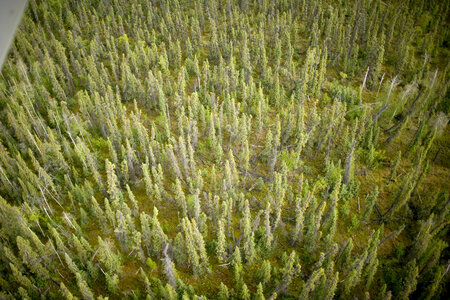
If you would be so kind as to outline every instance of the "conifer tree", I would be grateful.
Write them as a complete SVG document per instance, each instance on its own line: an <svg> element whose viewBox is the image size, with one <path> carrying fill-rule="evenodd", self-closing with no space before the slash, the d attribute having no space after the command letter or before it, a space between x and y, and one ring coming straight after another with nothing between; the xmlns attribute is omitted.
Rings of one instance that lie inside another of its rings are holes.
<svg viewBox="0 0 450 300"><path fill-rule="evenodd" d="M250 265L254 262L256 254L254 238L254 233L252 232L246 239L244 244L244 248L245 258L248 264Z"/></svg>
<svg viewBox="0 0 450 300"><path fill-rule="evenodd" d="M263 287L261 283L262 282L260 282L257 287L257 291L255 297L256 300L265 300L265 298L263 292Z"/></svg>
<svg viewBox="0 0 450 300"><path fill-rule="evenodd" d="M368 221L373 209L376 204L378 193L378 187L376 187L374 191L370 194L368 195L365 206L364 210L361 216L361 221L363 222Z"/></svg>
<svg viewBox="0 0 450 300"><path fill-rule="evenodd" d="M108 197L104 199L105 211L106 219L108 220L111 225L115 226L116 221L115 216L109 203Z"/></svg>
<svg viewBox="0 0 450 300"><path fill-rule="evenodd" d="M244 282L241 288L241 292L240 299L246 300L250 300L250 293L246 284Z"/></svg>
<svg viewBox="0 0 450 300"><path fill-rule="evenodd" d="M283 278L280 284L277 289L278 292L285 291L288 287L292 280L294 275L298 272L300 271L300 266L295 264L296 259L296 255L295 251L292 251L290 255L287 259L285 265L282 269L281 271Z"/></svg>
<svg viewBox="0 0 450 300"><path fill-rule="evenodd" d="M79 273L76 274L76 279L79 290L85 300L93 300L95 299L93 294L92 292L85 281Z"/></svg>
<svg viewBox="0 0 450 300"><path fill-rule="evenodd" d="M117 294L119 287L118 285L119 281L117 274L115 274L111 276L110 274L106 273L106 281L108 289L109 292L114 295Z"/></svg>
<svg viewBox="0 0 450 300"><path fill-rule="evenodd" d="M222 283L224 282L221 282L219 289L219 291L217 295L217 299L221 300L225 300L229 299L229 292L227 286Z"/></svg>
<svg viewBox="0 0 450 300"><path fill-rule="evenodd" d="M270 282L271 278L271 265L269 261L268 260L264 260L261 265L257 273L258 281L264 285L265 285Z"/></svg>
<svg viewBox="0 0 450 300"><path fill-rule="evenodd" d="M437 271L435 273L433 279L426 290L422 293L422 297L423 295L425 299L433 299L433 296L436 295L437 289L438 291L440 281L443 279L443 267L439 267ZM448 266L447 269L448 271Z"/></svg>
<svg viewBox="0 0 450 300"><path fill-rule="evenodd" d="M121 192L119 188L118 180L114 170L115 166L108 160L105 161L105 165L107 176L107 182L108 186L107 188L108 194L110 197L111 203L113 207L117 207L122 203L123 199L122 193Z"/></svg>
<svg viewBox="0 0 450 300"><path fill-rule="evenodd" d="M201 272L200 262L200 258L196 248L195 245L194 233L193 232L192 226L188 218L187 219L186 217L182 219L182 227L184 239L185 246L189 264L191 265L193 269L194 275L196 275Z"/></svg>
<svg viewBox="0 0 450 300"><path fill-rule="evenodd" d="M182 215L185 216L187 215L187 207L185 195L182 189L181 181L177 178L176 177L175 184L175 199L178 205L181 207Z"/></svg>
<svg viewBox="0 0 450 300"><path fill-rule="evenodd" d="M302 237L303 231L304 214L306 207L303 206L301 200L298 196L295 201L296 208L295 209L295 215L296 213L295 221L295 225L294 230L292 236L292 244L294 244L298 241L301 241Z"/></svg>
<svg viewBox="0 0 450 300"><path fill-rule="evenodd" d="M73 300L77 299L77 298L73 296L69 289L65 286L63 282L61 282L60 285L60 289L62 294L65 298L65 299L69 300Z"/></svg>
<svg viewBox="0 0 450 300"><path fill-rule="evenodd" d="M98 237L98 246L99 244L98 252L98 256L100 261L104 266L108 272L119 274L121 273L121 257L119 253L114 253L113 246L112 246L110 241L109 240L105 240L105 241L100 237Z"/></svg>
<svg viewBox="0 0 450 300"><path fill-rule="evenodd" d="M137 202L133 193L131 189L128 184L126 186L128 197L129 198L133 208L132 213L133 213L133 217L135 217L139 215L139 209L138 202Z"/></svg>
<svg viewBox="0 0 450 300"><path fill-rule="evenodd" d="M66 264L67 264L68 268L74 275L80 272L79 268L77 266L66 252L64 256L65 260Z"/></svg>
<svg viewBox="0 0 450 300"><path fill-rule="evenodd" d="M131 239L132 241L132 247L131 251L135 253L138 258L143 262L145 261L145 257L144 252L141 245L142 243L141 233L138 231L134 231L133 230Z"/></svg>
<svg viewBox="0 0 450 300"><path fill-rule="evenodd" d="M177 298L177 294L174 288L168 283L162 288L161 294L163 298L163 299L168 300L176 300Z"/></svg>
<svg viewBox="0 0 450 300"><path fill-rule="evenodd" d="M348 238L348 240L344 242L342 246L341 247L340 254L338 257L338 261L340 268L341 269L342 269L347 266L348 263L350 263L351 257L351 253L353 249L353 242L352 238Z"/></svg>
<svg viewBox="0 0 450 300"><path fill-rule="evenodd" d="M345 294L349 294L351 290L361 279L362 272L364 265L366 259L368 254L366 249L364 249L363 253L350 264L347 268L346 276L345 276L343 284L344 288L344 292Z"/></svg>
<svg viewBox="0 0 450 300"><path fill-rule="evenodd" d="M117 297L156 299L206 299L205 293L216 289L216 299L283 298L327 299L356 297L366 299L443 298L447 274L445 233L448 228L448 193L438 191L445 187L442 164L446 152L443 131L447 123L446 29L448 24L449 1L389 1L389 5L376 1L321 1L107 1L108 5L94 5L88 1L30 1L1 71L0 100L0 298L33 298L107 299L98 292ZM396 236L407 250L391 252L386 248L380 256L377 249ZM383 229L402 219L397 228L382 238ZM144 283L127 287L137 276ZM220 277L223 284L213 287L217 280L199 280ZM423 188L423 184L433 182L433 189ZM385 143L377 142L385 134ZM363 83L354 88L355 80Z"/></svg>
<svg viewBox="0 0 450 300"><path fill-rule="evenodd" d="M412 192L414 188L413 182L411 182L412 180L412 173L411 173L406 176L405 176L402 184L393 201L392 205L384 215L383 217L384 219L388 219L390 217L402 207L407 203L410 198Z"/></svg>
<svg viewBox="0 0 450 300"><path fill-rule="evenodd" d="M148 164L144 163L143 165L142 163L142 170L144 178L145 187L147 195L147 196L151 197L153 194L153 182L150 175L150 172Z"/></svg>
<svg viewBox="0 0 450 300"><path fill-rule="evenodd" d="M270 250L272 246L273 238L271 226L270 217L270 203L267 203L265 213L265 218L264 223L265 233L263 239L263 246L266 251L268 251Z"/></svg>
<svg viewBox="0 0 450 300"><path fill-rule="evenodd" d="M158 217L159 212L155 205L153 209L153 215L151 219L150 220L151 226L151 230L150 234L152 249L154 255L160 256L163 249L163 246L167 243L168 239L166 235L161 227Z"/></svg>
<svg viewBox="0 0 450 300"><path fill-rule="evenodd" d="M378 82L378 79L381 73L382 66L384 58L385 48L385 36L384 32L383 32L379 40L378 39L374 39L374 43L372 46L371 54L371 58L372 64L371 62L369 66L370 68L370 75L369 80L368 82L370 87L374 88Z"/></svg>
<svg viewBox="0 0 450 300"><path fill-rule="evenodd" d="M217 244L216 249L217 256L220 262L224 263L226 260L227 255L226 252L227 247L226 242L225 231L223 221L220 219L218 223Z"/></svg>
<svg viewBox="0 0 450 300"><path fill-rule="evenodd" d="M162 259L163 263L164 272L167 278L170 285L175 289L177 288L176 277L176 273L174 265L167 253L168 245L168 243L165 247L163 252L164 258Z"/></svg>
<svg viewBox="0 0 450 300"><path fill-rule="evenodd" d="M23 275L21 271L12 263L9 264L9 265L11 269L13 276L17 283L21 285L29 290L31 290L35 287L33 287L33 283L31 281L27 276Z"/></svg>
<svg viewBox="0 0 450 300"><path fill-rule="evenodd" d="M320 269L315 270L310 276L303 287L302 291L299 297L299 299L309 299L309 296L311 292L313 292L316 287L317 283L322 276L324 276L324 271L322 268L318 268Z"/></svg>
<svg viewBox="0 0 450 300"><path fill-rule="evenodd" d="M393 180L396 176L397 174L397 170L400 162L401 156L401 152L400 150L397 154L395 161L394 160L391 164L391 171L389 176L389 180Z"/></svg>
<svg viewBox="0 0 450 300"><path fill-rule="evenodd" d="M17 236L17 245L19 249L19 253L23 261L29 268L32 272L44 279L49 279L50 274L47 268L43 266L41 262L40 255L33 250L29 241L25 239L20 236Z"/></svg>
<svg viewBox="0 0 450 300"><path fill-rule="evenodd" d="M233 253L231 257L231 265L233 269L235 283L239 283L241 279L241 273L243 268L242 265L241 253L239 247L236 246Z"/></svg>
<svg viewBox="0 0 450 300"><path fill-rule="evenodd" d="M401 299L409 299L410 294L416 290L417 280L417 278L419 274L419 270L415 259L414 259L408 263L406 267L406 272L405 276L403 280L404 283L403 288L399 295Z"/></svg>
<svg viewBox="0 0 450 300"><path fill-rule="evenodd" d="M323 223L324 231L327 231L326 236L324 241L326 246L332 245L333 239L337 229L338 213L337 209L338 205L338 193L339 187L335 187L335 188L332 193L330 199L331 200L330 207L324 218Z"/></svg>
<svg viewBox="0 0 450 300"><path fill-rule="evenodd" d="M419 259L423 253L424 253L428 246L431 241L433 234L429 231L431 231L433 224L433 220L434 216L435 215L431 214L428 219L428 220L420 222L420 227L419 231L411 248L409 254L409 259L411 260L415 259Z"/></svg>

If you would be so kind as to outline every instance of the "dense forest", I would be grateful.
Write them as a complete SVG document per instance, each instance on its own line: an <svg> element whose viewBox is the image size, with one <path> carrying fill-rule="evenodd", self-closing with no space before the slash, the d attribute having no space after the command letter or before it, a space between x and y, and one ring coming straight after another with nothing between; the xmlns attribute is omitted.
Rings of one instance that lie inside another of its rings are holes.
<svg viewBox="0 0 450 300"><path fill-rule="evenodd" d="M450 107L449 84L450 0L216 0L82 0L30 0L0 75L0 299L12 299L445 299L450 293L450 233L450 137L448 126Z"/></svg>

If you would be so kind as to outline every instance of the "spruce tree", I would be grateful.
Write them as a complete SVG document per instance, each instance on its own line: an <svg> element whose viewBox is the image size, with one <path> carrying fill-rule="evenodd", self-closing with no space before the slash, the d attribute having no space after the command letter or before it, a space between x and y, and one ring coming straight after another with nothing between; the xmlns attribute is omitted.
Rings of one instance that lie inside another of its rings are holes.
<svg viewBox="0 0 450 300"><path fill-rule="evenodd" d="M389 180L393 180L396 176L397 175L397 171L401 158L401 152L400 150L397 154L395 161L394 160L391 164L391 171L389 176Z"/></svg>
<svg viewBox="0 0 450 300"><path fill-rule="evenodd" d="M225 300L229 299L229 292L227 286L222 283L224 282L221 282L219 289L219 291L217 295L217 299L221 300Z"/></svg>
<svg viewBox="0 0 450 300"><path fill-rule="evenodd" d="M406 269L405 276L403 279L403 285L402 290L398 296L402 299L409 299L409 296L416 290L417 282L417 278L419 274L419 270L415 259L413 259L406 265Z"/></svg>
<svg viewBox="0 0 450 300"><path fill-rule="evenodd" d="M271 278L271 270L272 268L269 260L263 260L259 269L257 272L257 275L258 281L264 285L265 285L270 282Z"/></svg>
<svg viewBox="0 0 450 300"><path fill-rule="evenodd" d="M217 243L216 247L216 251L219 262L223 263L225 262L227 257L226 250L227 249L225 233L224 225L222 220L219 220L218 223Z"/></svg>
<svg viewBox="0 0 450 300"><path fill-rule="evenodd" d="M301 292L299 296L299 299L309 299L309 296L311 292L313 292L319 279L323 276L324 276L324 271L321 267L320 269L315 270L310 276L303 287Z"/></svg>
<svg viewBox="0 0 450 300"><path fill-rule="evenodd" d="M257 291L255 297L256 300L265 300L264 293L263 295L264 290L263 292L263 287L261 283L262 282L260 282L257 287Z"/></svg>
<svg viewBox="0 0 450 300"><path fill-rule="evenodd" d="M94 295L85 281L79 273L76 274L76 279L79 290L81 294L85 300L95 300Z"/></svg>
<svg viewBox="0 0 450 300"><path fill-rule="evenodd" d="M364 210L361 216L361 221L364 222L368 221L373 209L377 202L378 191L378 187L375 187L375 190L371 193L368 196L366 201Z"/></svg>

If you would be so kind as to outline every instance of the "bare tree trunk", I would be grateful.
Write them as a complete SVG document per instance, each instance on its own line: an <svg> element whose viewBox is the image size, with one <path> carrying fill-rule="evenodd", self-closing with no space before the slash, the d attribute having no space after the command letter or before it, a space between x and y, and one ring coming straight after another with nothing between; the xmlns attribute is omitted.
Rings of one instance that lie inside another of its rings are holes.
<svg viewBox="0 0 450 300"><path fill-rule="evenodd" d="M348 183L350 179L352 162L353 158L353 154L356 143L356 140L354 140L352 144L351 148L345 160L345 170L343 178L343 184L348 184Z"/></svg>

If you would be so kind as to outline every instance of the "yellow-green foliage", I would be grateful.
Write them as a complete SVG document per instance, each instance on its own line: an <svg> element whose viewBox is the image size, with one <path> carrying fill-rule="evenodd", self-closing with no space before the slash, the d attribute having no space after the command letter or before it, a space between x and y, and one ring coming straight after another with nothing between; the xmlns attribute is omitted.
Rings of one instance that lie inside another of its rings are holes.
<svg viewBox="0 0 450 300"><path fill-rule="evenodd" d="M346 1L192 0L153 1L101 0L30 0L0 76L0 298L108 299L254 299L438 298L448 294L449 201L448 68L449 1L351 0Z"/></svg>

